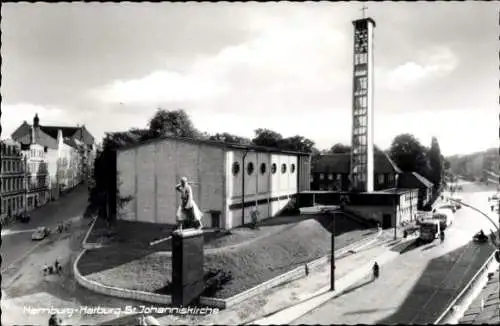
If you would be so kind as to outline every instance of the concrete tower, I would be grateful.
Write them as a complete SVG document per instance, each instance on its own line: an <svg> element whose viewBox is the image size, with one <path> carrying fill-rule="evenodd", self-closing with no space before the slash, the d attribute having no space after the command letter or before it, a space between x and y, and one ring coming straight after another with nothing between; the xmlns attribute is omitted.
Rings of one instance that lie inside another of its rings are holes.
<svg viewBox="0 0 500 326"><path fill-rule="evenodd" d="M351 168L350 175L352 191L357 192L372 192L374 187L374 160L373 137L373 46L373 32L376 25L372 18L365 18L353 21L354 29L353 78L352 131L352 135Z"/></svg>

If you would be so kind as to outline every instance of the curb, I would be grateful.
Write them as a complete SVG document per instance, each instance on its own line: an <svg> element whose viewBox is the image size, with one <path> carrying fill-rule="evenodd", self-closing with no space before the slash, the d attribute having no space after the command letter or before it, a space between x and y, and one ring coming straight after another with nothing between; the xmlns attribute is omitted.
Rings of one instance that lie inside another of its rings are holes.
<svg viewBox="0 0 500 326"><path fill-rule="evenodd" d="M466 301L468 295L469 295L473 292L474 288L481 279L491 268L496 263L495 258L495 251L490 256L457 296L449 305L445 310L436 320L433 324L445 324L450 323L454 320L458 321L463 315L472 302L464 307L460 307L460 309L455 309L458 302Z"/></svg>
<svg viewBox="0 0 500 326"><path fill-rule="evenodd" d="M225 309L256 295L266 290L280 285L306 276L305 266L309 266L313 268L329 261L330 254L312 261L302 266L297 267L290 271L275 277L267 281L245 291L239 293L227 299L200 297L200 303L204 305ZM153 303L170 304L172 300L170 295L162 295L144 291L132 290L109 286L104 285L88 279L80 274L77 266L80 259L88 249L84 249L75 260L73 264L73 269L76 281L83 287L98 293L110 296ZM336 251L343 254L351 251L358 246L365 246L379 238L382 233L380 230L376 235L368 239L364 239Z"/></svg>
<svg viewBox="0 0 500 326"><path fill-rule="evenodd" d="M94 220L88 230L83 240L82 239L82 244L83 248L89 250L93 249L97 249L103 247L103 245L98 243L88 243L87 241L90 234L96 222L98 217L93 217Z"/></svg>

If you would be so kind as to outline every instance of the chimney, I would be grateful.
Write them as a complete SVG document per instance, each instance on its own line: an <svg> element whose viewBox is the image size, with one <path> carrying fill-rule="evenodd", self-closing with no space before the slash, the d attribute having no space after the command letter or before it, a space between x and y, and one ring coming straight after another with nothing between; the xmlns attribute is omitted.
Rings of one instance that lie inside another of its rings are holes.
<svg viewBox="0 0 500 326"><path fill-rule="evenodd" d="M62 131L60 128L58 131L57 138L58 146L62 146L61 145L63 142L63 136Z"/></svg>
<svg viewBox="0 0 500 326"><path fill-rule="evenodd" d="M33 125L34 127L38 127L39 125L39 118L37 113L36 113L34 118L33 121Z"/></svg>

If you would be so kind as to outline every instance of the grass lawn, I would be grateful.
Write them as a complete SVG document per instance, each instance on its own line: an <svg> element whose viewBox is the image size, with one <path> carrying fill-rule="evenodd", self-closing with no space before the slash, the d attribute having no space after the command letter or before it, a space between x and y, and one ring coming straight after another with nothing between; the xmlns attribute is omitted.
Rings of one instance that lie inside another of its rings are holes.
<svg viewBox="0 0 500 326"><path fill-rule="evenodd" d="M98 242L113 246L114 245L140 247L146 247L153 241L166 238L170 236L175 227L174 225L150 223L126 221L118 220L110 230L106 229L105 221L98 219L89 235L87 242ZM272 219L262 221L261 227L257 230L253 230L245 226L236 228L229 231L205 230L205 248L208 249L225 247L251 241L266 236L273 234L282 230L294 226L286 222L286 217L278 223ZM171 241L167 240L155 245L154 251L171 251ZM292 217L295 224L298 218Z"/></svg>
<svg viewBox="0 0 500 326"><path fill-rule="evenodd" d="M205 254L204 269L221 268L232 273L234 279L225 285L222 290L216 293L216 297L226 298L248 289L314 259L319 258L329 253L331 237L331 217L323 215L312 216L284 217L269 219L261 228L281 226L282 229L271 236L256 240L235 248L215 253ZM171 278L171 259L150 248L126 246L112 246L87 252L79 262L79 268L81 273L91 279L106 285L151 292L158 292L167 285ZM336 250L361 239L367 235L367 231L365 227L339 214L336 224Z"/></svg>

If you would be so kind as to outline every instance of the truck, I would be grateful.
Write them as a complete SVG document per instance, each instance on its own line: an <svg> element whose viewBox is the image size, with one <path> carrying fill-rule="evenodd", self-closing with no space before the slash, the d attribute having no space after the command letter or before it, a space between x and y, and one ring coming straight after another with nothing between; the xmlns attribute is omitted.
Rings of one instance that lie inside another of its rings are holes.
<svg viewBox="0 0 500 326"><path fill-rule="evenodd" d="M440 221L435 219L425 219L420 222L420 230L419 241L424 242L432 242L440 237L441 230L440 225Z"/></svg>
<svg viewBox="0 0 500 326"><path fill-rule="evenodd" d="M452 211L449 209L439 209L432 215L432 219L434 219L440 221L440 227L443 231L444 230L452 224L454 219L454 215Z"/></svg>

